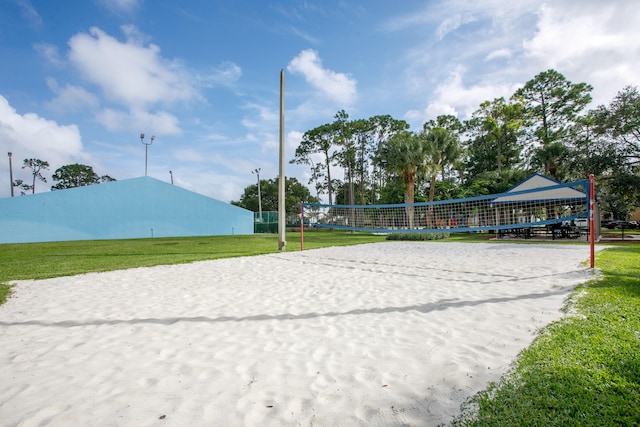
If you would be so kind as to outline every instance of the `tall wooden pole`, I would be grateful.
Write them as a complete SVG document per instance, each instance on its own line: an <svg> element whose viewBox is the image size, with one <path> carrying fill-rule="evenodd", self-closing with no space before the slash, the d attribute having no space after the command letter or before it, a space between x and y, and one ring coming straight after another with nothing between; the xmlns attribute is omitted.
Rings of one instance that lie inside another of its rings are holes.
<svg viewBox="0 0 640 427"><path fill-rule="evenodd" d="M285 184L284 161L284 70L281 70L280 77L280 122L279 167L279 180L278 203L278 250L285 250L286 246L286 236L285 238L286 226L285 197Z"/></svg>
<svg viewBox="0 0 640 427"><path fill-rule="evenodd" d="M8 152L9 162L10 181L10 185L11 189L10 191L11 197L14 197L13 175L12 172L12 152Z"/></svg>

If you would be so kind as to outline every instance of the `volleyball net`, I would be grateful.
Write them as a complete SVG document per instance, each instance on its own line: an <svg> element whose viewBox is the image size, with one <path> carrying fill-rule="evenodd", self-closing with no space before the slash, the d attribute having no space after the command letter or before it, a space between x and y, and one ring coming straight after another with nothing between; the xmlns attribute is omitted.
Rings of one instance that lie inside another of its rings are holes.
<svg viewBox="0 0 640 427"><path fill-rule="evenodd" d="M526 182L505 193L458 199L407 204L353 205L334 205L310 203L303 203L301 207L302 222L307 226L322 228L387 233L400 232L406 233L429 232L478 232L490 231L498 233L516 232L520 230L530 230L538 228L553 229L555 225L584 224L583 228L587 228L590 213L589 180L583 180L575 182L545 185L554 181L546 181L543 187L527 188Z"/></svg>

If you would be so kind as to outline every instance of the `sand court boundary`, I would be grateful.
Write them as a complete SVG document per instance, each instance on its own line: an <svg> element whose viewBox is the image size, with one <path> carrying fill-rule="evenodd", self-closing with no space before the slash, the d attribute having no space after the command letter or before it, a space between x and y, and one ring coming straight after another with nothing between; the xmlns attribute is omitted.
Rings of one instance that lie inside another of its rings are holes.
<svg viewBox="0 0 640 427"><path fill-rule="evenodd" d="M589 256L587 245L490 243L386 242L108 272L16 283L13 296L0 309L0 360L5 368L0 373L0 419L9 426L69 425L162 426L435 426L449 423L465 400L505 374L521 350L528 346L542 327L563 316L561 309L574 288L594 275L583 263Z"/></svg>

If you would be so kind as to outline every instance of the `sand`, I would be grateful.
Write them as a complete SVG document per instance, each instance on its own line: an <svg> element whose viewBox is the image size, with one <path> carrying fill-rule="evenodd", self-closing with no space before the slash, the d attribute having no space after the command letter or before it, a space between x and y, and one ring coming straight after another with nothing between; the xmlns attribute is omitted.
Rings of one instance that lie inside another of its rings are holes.
<svg viewBox="0 0 640 427"><path fill-rule="evenodd" d="M428 426L447 425L459 411L462 402L508 372L519 352L532 342L540 328L563 316L561 309L573 288L593 275L582 263L588 258L588 246L498 243L389 242L127 270L44 280L15 282L14 295L0 309L0 424L7 426Z"/></svg>

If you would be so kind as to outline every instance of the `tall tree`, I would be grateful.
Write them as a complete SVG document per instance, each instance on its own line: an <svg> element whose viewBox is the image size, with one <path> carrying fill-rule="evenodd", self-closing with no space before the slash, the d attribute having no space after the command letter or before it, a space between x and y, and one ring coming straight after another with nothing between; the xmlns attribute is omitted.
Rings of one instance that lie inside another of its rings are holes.
<svg viewBox="0 0 640 427"><path fill-rule="evenodd" d="M511 169L504 169L500 172L493 170L483 172L479 174L465 184L464 189L461 193L466 197L503 193L519 183L524 181L531 174L527 170L516 168Z"/></svg>
<svg viewBox="0 0 640 427"><path fill-rule="evenodd" d="M525 118L524 113L524 105L518 98L514 98L508 103L503 97L483 102L467 123L467 129L471 137L468 143L469 158L468 169L474 176L487 171L497 170L499 174L504 167L509 168L516 167L520 161L520 157L523 149L520 138L524 131Z"/></svg>
<svg viewBox="0 0 640 427"><path fill-rule="evenodd" d="M358 188L357 189L358 202L363 205L366 204L367 196L367 187L370 183L369 176L369 164L371 159L373 134L374 130L372 123L368 120L360 119L349 123L355 144L356 152L355 159L356 179Z"/></svg>
<svg viewBox="0 0 640 427"><path fill-rule="evenodd" d="M598 183L596 187L601 205L608 216L620 219L626 219L629 213L640 201L640 95L635 87L627 86L617 94L608 106L600 106L591 112L581 122L580 132L575 132L573 149L571 153L572 171L576 171L584 177L591 173L595 174Z"/></svg>
<svg viewBox="0 0 640 427"><path fill-rule="evenodd" d="M13 181L13 187L19 188L20 189L20 193L21 195L25 195L27 191L31 190L32 186L26 183L22 180L21 179L17 179Z"/></svg>
<svg viewBox="0 0 640 427"><path fill-rule="evenodd" d="M303 136L302 140L296 150L294 158L290 163L303 164L310 166L312 172L310 182L315 182L315 187L318 194L328 193L329 204L332 204L332 200L334 184L331 177L331 167L336 163L336 149L334 144L335 130L333 124L324 124L306 132Z"/></svg>
<svg viewBox="0 0 640 427"><path fill-rule="evenodd" d="M349 116L344 110L339 110L334 117L335 121L332 124L334 131L334 140L339 149L335 156L339 165L343 167L345 178L348 184L348 192L349 204L355 204L354 185L354 175L356 167L357 147L353 137L353 125L347 121Z"/></svg>
<svg viewBox="0 0 640 427"><path fill-rule="evenodd" d="M557 159L552 159L550 155L559 150L545 148L555 142L566 143L565 139L570 132L575 121L584 108L591 100L590 93L593 87L586 83L579 83L575 84L569 81L560 73L554 70L548 70L539 74L529 81L521 88L516 91L515 95L524 99L528 118L530 119L529 134L533 150L540 149L546 151L537 157L545 159L544 171L554 179L558 168Z"/></svg>
<svg viewBox="0 0 640 427"><path fill-rule="evenodd" d="M434 128L442 128L448 131L458 139L464 131L464 126L456 116L450 115L438 115L435 120L429 120L423 124L423 131L427 132Z"/></svg>
<svg viewBox="0 0 640 427"><path fill-rule="evenodd" d="M460 157L462 151L458 135L462 127L458 119L453 116L439 116L435 122L433 121L426 122L423 126L423 131L420 136L426 145L428 152L428 161L431 174L429 200L434 201L437 175L441 172L443 181L446 169L454 165Z"/></svg>
<svg viewBox="0 0 640 427"><path fill-rule="evenodd" d="M96 174L91 166L84 165L75 163L75 164L66 165L57 169L52 176L52 180L58 182L57 184L51 187L51 190L57 190L84 186L101 183L102 182L114 181L114 179L107 175L101 177Z"/></svg>
<svg viewBox="0 0 640 427"><path fill-rule="evenodd" d="M533 170L537 170L544 171L544 174L556 180L563 180L568 168L562 168L558 165L565 164L569 154L569 147L560 141L554 141L543 146L537 147L533 150L530 159L530 165Z"/></svg>
<svg viewBox="0 0 640 427"><path fill-rule="evenodd" d="M600 129L602 133L606 133L616 144L619 153L631 166L640 165L640 94L637 87L631 86L627 86L623 90L619 91L607 108L602 106L598 108L597 113L599 119Z"/></svg>
<svg viewBox="0 0 640 427"><path fill-rule="evenodd" d="M43 182L47 182L46 178L42 175L41 171L49 169L49 162L40 160L40 159L31 158L29 159L24 159L22 169L30 169L32 176L32 183L30 187L33 195L35 192L36 178ZM23 188L27 189L28 187L23 184Z"/></svg>
<svg viewBox="0 0 640 427"><path fill-rule="evenodd" d="M387 171L391 173L396 173L402 177L405 187L405 203L414 204L415 196L415 182L418 174L427 172L427 158L429 154L428 148L423 138L409 131L403 131L396 134L380 146L378 154L380 164L384 166ZM413 228L413 215L414 209L410 206L407 211L409 220L409 228Z"/></svg>
<svg viewBox="0 0 640 427"><path fill-rule="evenodd" d="M385 169L378 163L379 155L378 157L379 147L387 142L393 135L409 129L409 125L406 121L395 119L389 115L377 115L368 119L372 126L371 139L372 175L371 179L372 193L371 202L376 203L376 187L382 189L386 184Z"/></svg>
<svg viewBox="0 0 640 427"><path fill-rule="evenodd" d="M312 196L308 188L303 185L295 177L285 177L285 209L287 214L298 212L300 202L315 203L319 202L318 198ZM278 211L278 185L279 177L271 179L260 179L260 194L263 211ZM242 207L251 211L258 212L258 189L256 183L245 188L241 196L239 201L232 201L231 204Z"/></svg>

